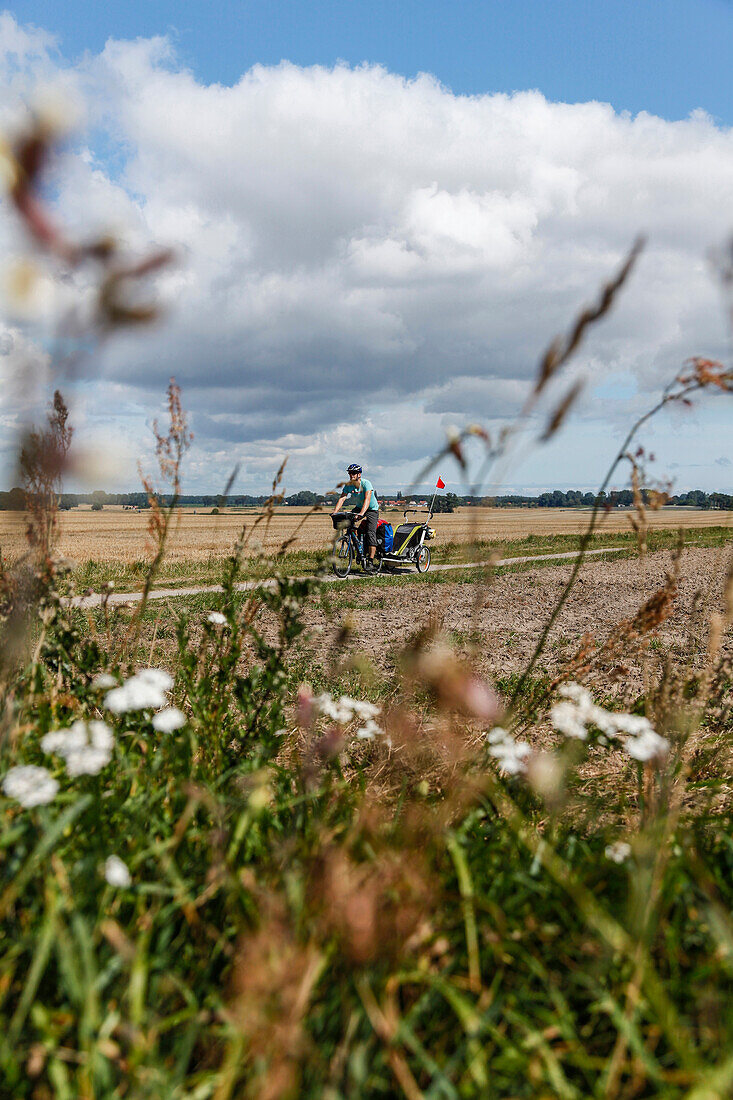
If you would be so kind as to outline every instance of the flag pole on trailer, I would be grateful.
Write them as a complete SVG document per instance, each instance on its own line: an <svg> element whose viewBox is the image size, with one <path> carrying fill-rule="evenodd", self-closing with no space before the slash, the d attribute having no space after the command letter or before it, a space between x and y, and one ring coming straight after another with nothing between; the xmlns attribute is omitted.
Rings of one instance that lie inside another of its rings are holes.
<svg viewBox="0 0 733 1100"><path fill-rule="evenodd" d="M439 488L445 488L446 484L442 477L438 477L433 493L433 499L430 500L430 518L433 518L433 506L435 503L435 495L438 491Z"/></svg>

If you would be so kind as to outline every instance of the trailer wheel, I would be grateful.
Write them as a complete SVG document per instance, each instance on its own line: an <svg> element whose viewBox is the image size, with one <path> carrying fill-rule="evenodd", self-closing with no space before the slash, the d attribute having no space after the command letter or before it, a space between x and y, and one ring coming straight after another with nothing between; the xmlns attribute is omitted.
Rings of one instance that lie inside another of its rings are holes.
<svg viewBox="0 0 733 1100"><path fill-rule="evenodd" d="M418 549L416 557L416 565L418 573L424 573L428 571L431 560L431 553L430 548L426 546L423 546Z"/></svg>

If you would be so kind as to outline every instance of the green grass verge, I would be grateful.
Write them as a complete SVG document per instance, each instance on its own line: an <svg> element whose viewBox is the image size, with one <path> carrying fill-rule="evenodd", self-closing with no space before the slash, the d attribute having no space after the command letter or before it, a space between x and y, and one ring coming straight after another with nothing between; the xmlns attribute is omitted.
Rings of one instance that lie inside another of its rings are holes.
<svg viewBox="0 0 733 1100"><path fill-rule="evenodd" d="M574 552L578 549L579 537L575 535L530 536L506 541L482 540L467 544L452 543L434 544L432 548L432 565L455 564L486 560L494 553L505 558ZM71 578L76 591L98 591L110 580L118 593L141 591L147 565L142 561L130 564L90 562L73 571ZM202 562L192 560L164 563L156 579L155 588L216 585L220 582L223 558L213 556ZM311 551L294 551L277 558L265 558L243 564L241 580L260 580L279 570L290 575L309 574L328 564L328 555ZM423 583L472 583L486 576L486 568L480 566L447 572L430 572L420 576L413 569L408 573L364 577L358 568L353 571L360 584L373 585ZM620 548L606 559L603 555L594 554L594 560L631 557L639 553L634 533L599 533L592 538L589 550ZM733 541L733 531L726 526L688 529L684 533L684 545L691 548L720 548ZM669 529L649 532L648 552L674 549L679 540L679 531ZM500 574L559 564L554 558L545 562L520 563L496 567L495 572Z"/></svg>

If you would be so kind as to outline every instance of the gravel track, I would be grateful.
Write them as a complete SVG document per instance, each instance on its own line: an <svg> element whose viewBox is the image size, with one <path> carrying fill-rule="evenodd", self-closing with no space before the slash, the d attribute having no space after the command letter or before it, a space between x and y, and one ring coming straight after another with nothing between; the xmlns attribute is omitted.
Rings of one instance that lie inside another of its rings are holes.
<svg viewBox="0 0 733 1100"><path fill-rule="evenodd" d="M545 561L577 558L577 552L559 553L508 558L492 562L474 562L454 564L437 565L430 567L432 572L479 568L492 563L495 567ZM148 596L149 600L190 596L208 592L219 592L223 590L220 585L152 589ZM101 606L103 596L99 593L92 593L87 595L74 597L70 602L74 606L86 609ZM108 606L139 602L142 598L142 592L113 593L107 599ZM265 577L263 580L242 582L236 585L237 591L248 591L269 580ZM622 548L594 549L586 552L586 556L609 554L621 552ZM413 572L411 566L393 574L388 573L380 574L381 579L387 580ZM350 581L373 579L364 573L351 573L345 580ZM336 582L342 579L335 576L326 576L323 581Z"/></svg>

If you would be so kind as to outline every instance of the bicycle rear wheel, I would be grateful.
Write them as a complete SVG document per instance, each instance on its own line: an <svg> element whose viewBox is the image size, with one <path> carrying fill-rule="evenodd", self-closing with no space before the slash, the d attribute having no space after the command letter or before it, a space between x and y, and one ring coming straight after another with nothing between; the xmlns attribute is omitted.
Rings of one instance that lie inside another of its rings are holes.
<svg viewBox="0 0 733 1100"><path fill-rule="evenodd" d="M333 565L334 574L341 578L345 578L349 573L351 568L353 557L353 551L351 542L351 538L347 535L343 535L339 540L334 550Z"/></svg>

